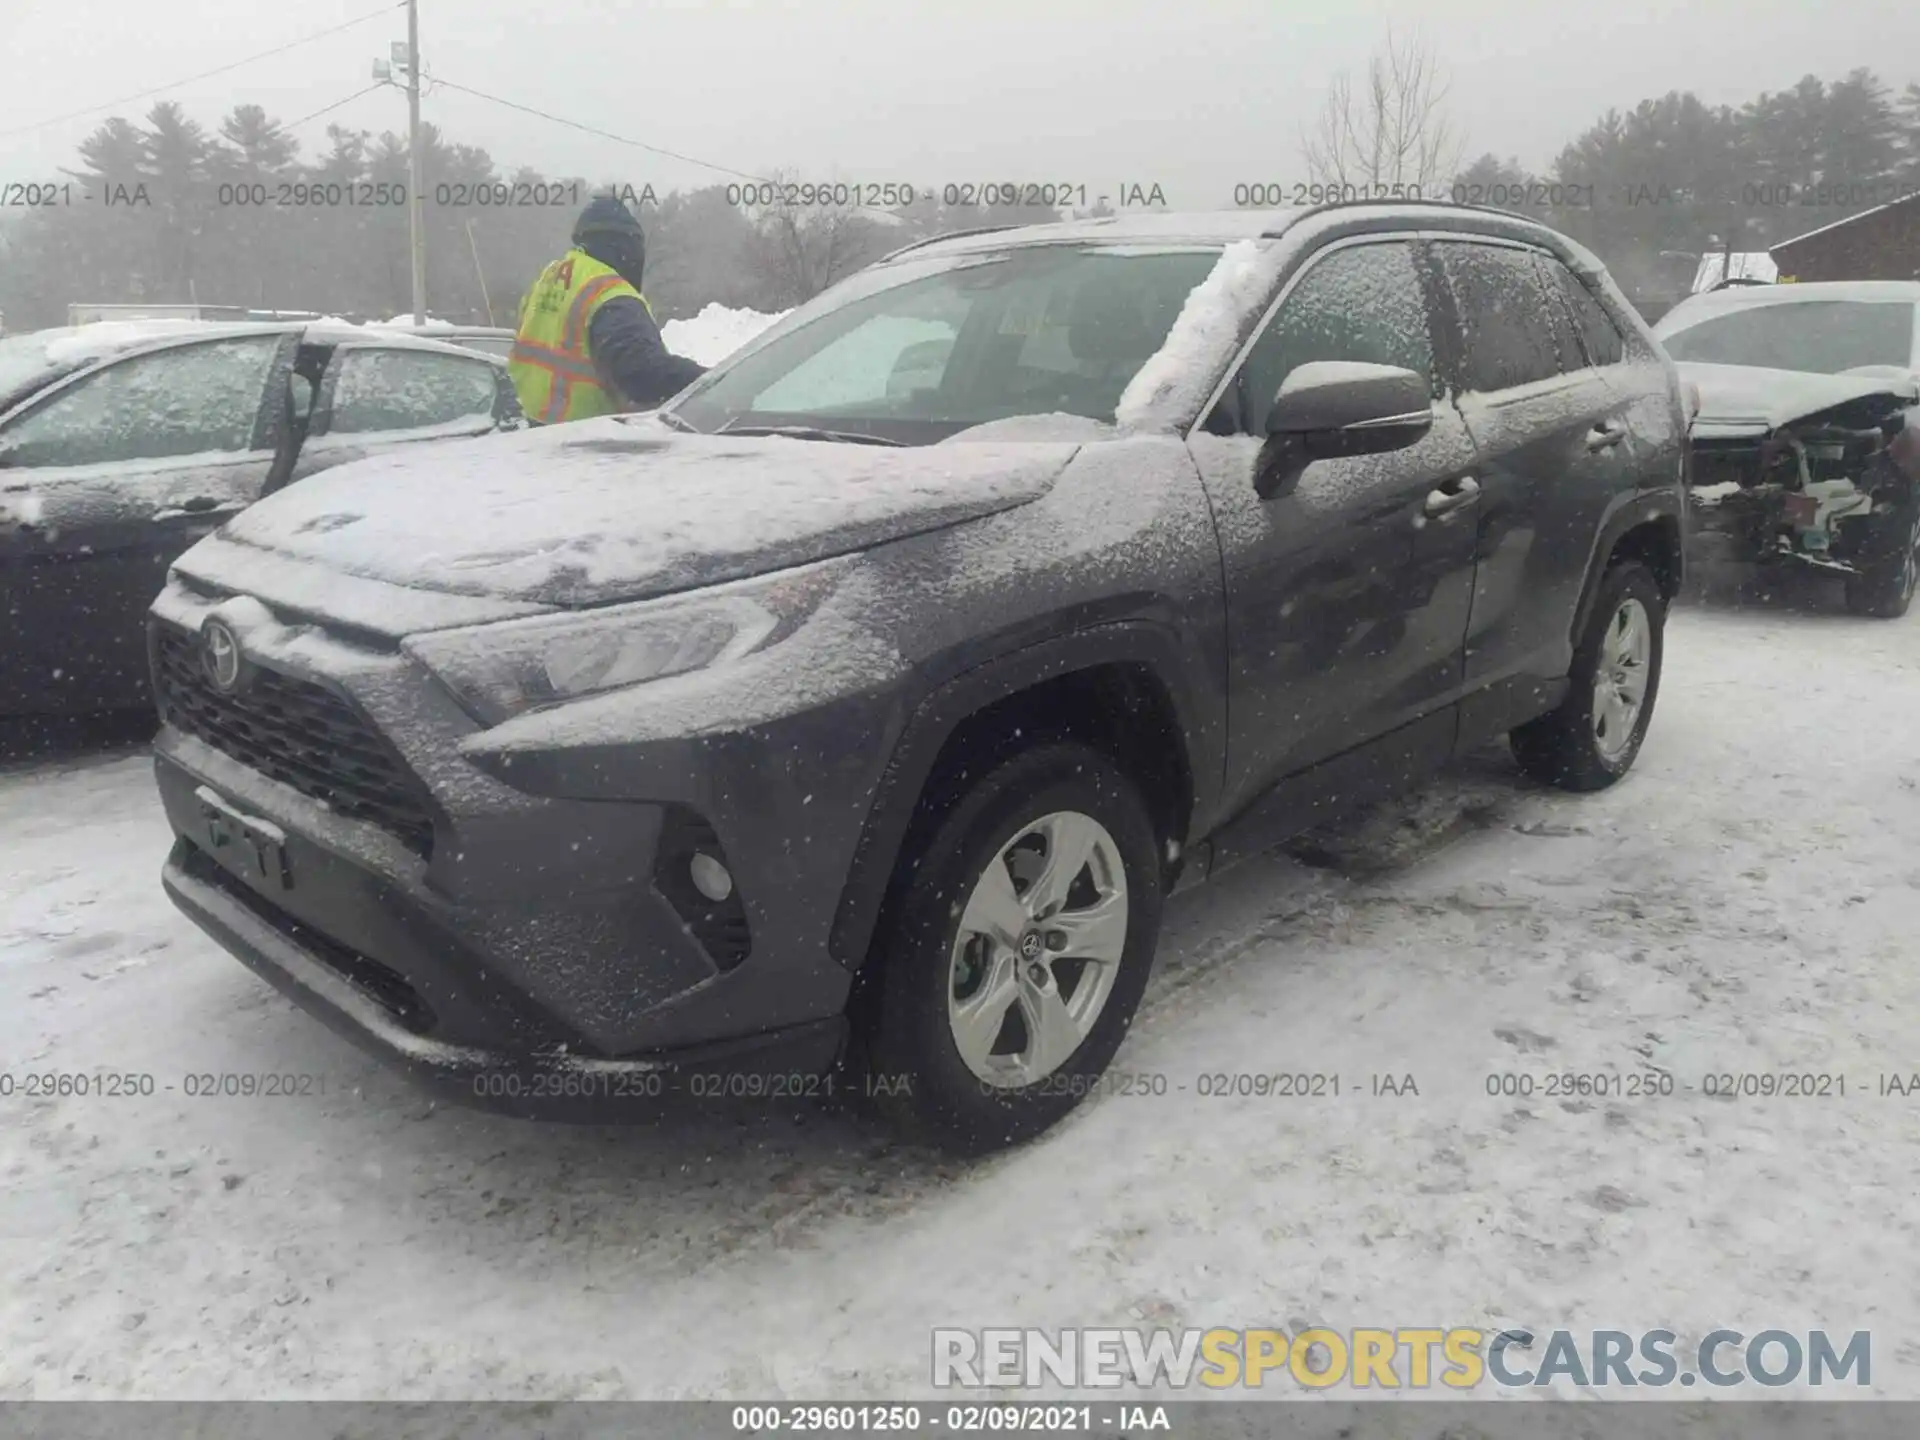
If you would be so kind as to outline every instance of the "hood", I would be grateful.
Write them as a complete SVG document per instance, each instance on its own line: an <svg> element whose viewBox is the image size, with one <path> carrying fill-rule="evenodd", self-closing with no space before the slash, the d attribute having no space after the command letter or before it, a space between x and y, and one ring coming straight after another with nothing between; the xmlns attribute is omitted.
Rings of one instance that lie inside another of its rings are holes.
<svg viewBox="0 0 1920 1440"><path fill-rule="evenodd" d="M1076 443L970 443L898 448L773 437L730 437L679 433L648 417L584 422L364 459L299 482L242 512L219 533L227 541L291 556L355 577L444 593L570 607L636 600L730 581L846 553L1018 506L1044 494L1080 446Z"/></svg>
<svg viewBox="0 0 1920 1440"><path fill-rule="evenodd" d="M1830 375L1808 372L1681 361L1675 364L1681 379L1696 385L1702 402L1692 430L1695 438L1728 438L1764 435L1785 426L1823 418L1831 411L1867 401L1865 425L1876 423L1877 411L1904 408L1920 400L1920 387L1911 375L1890 373Z"/></svg>

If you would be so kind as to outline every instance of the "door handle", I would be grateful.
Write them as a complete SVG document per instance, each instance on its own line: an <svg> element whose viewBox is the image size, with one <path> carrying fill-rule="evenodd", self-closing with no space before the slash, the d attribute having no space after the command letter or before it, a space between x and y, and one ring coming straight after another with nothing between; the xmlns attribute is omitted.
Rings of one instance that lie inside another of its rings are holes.
<svg viewBox="0 0 1920 1440"><path fill-rule="evenodd" d="M1589 431L1586 440L1586 447L1589 452L1596 452L1619 444L1624 437L1624 427L1611 422L1602 422Z"/></svg>
<svg viewBox="0 0 1920 1440"><path fill-rule="evenodd" d="M1423 506L1425 516L1432 517L1443 515L1476 502L1480 495L1480 487L1472 476L1463 476L1447 482L1429 492Z"/></svg>
<svg viewBox="0 0 1920 1440"><path fill-rule="evenodd" d="M157 523L185 518L222 518L236 514L247 507L244 502L226 501L210 497L194 497L175 501L153 512L151 519Z"/></svg>

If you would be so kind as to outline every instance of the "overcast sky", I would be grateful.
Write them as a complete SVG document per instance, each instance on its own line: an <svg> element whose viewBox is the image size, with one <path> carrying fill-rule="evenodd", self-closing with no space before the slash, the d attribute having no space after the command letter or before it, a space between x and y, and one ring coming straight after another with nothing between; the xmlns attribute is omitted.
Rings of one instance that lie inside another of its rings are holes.
<svg viewBox="0 0 1920 1440"><path fill-rule="evenodd" d="M422 49L430 75L745 173L784 168L814 178L940 184L978 180L1058 181L1100 190L1157 182L1175 206L1222 206L1238 182L1306 180L1299 142L1334 72L1359 69L1388 30L1426 33L1451 76L1451 110L1471 155L1491 149L1538 170L1606 109L1682 87L1718 104L1869 64L1895 92L1920 74L1920 10L1856 0L1610 0L1556 5L1535 0L1360 0L1288 5L1276 0L776 0L534 0L421 0ZM142 116L153 100L14 134L75 110L194 75L375 10L374 0L0 0L0 181L47 179L106 113ZM677 188L728 180L726 172L674 162L442 88L428 93L424 114L455 140L485 146L500 164ZM296 120L371 84L370 63L405 33L403 8L365 24L167 93L209 127L234 103L258 102L282 120ZM404 95L382 88L298 128L305 155L324 148L328 121L374 130L405 129Z"/></svg>

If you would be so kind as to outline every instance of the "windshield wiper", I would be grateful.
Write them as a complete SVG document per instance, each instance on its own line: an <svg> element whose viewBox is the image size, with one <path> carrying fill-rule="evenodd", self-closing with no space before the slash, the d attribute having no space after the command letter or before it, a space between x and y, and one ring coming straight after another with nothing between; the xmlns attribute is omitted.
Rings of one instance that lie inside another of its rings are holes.
<svg viewBox="0 0 1920 1440"><path fill-rule="evenodd" d="M656 413L659 420L670 427L688 433L703 433L673 412L665 410L661 410Z"/></svg>
<svg viewBox="0 0 1920 1440"><path fill-rule="evenodd" d="M851 432L799 425L737 425L730 423L714 433L736 436L773 436L798 439L902 447L905 442L867 433Z"/></svg>

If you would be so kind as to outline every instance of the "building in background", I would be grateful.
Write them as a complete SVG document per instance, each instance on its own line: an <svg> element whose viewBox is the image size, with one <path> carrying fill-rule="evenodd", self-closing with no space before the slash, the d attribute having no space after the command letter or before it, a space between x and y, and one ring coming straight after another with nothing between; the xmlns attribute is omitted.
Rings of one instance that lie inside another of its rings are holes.
<svg viewBox="0 0 1920 1440"><path fill-rule="evenodd" d="M1774 245L1770 252L1781 280L1808 282L1836 280L1920 280L1920 195L1915 195L1871 209Z"/></svg>

